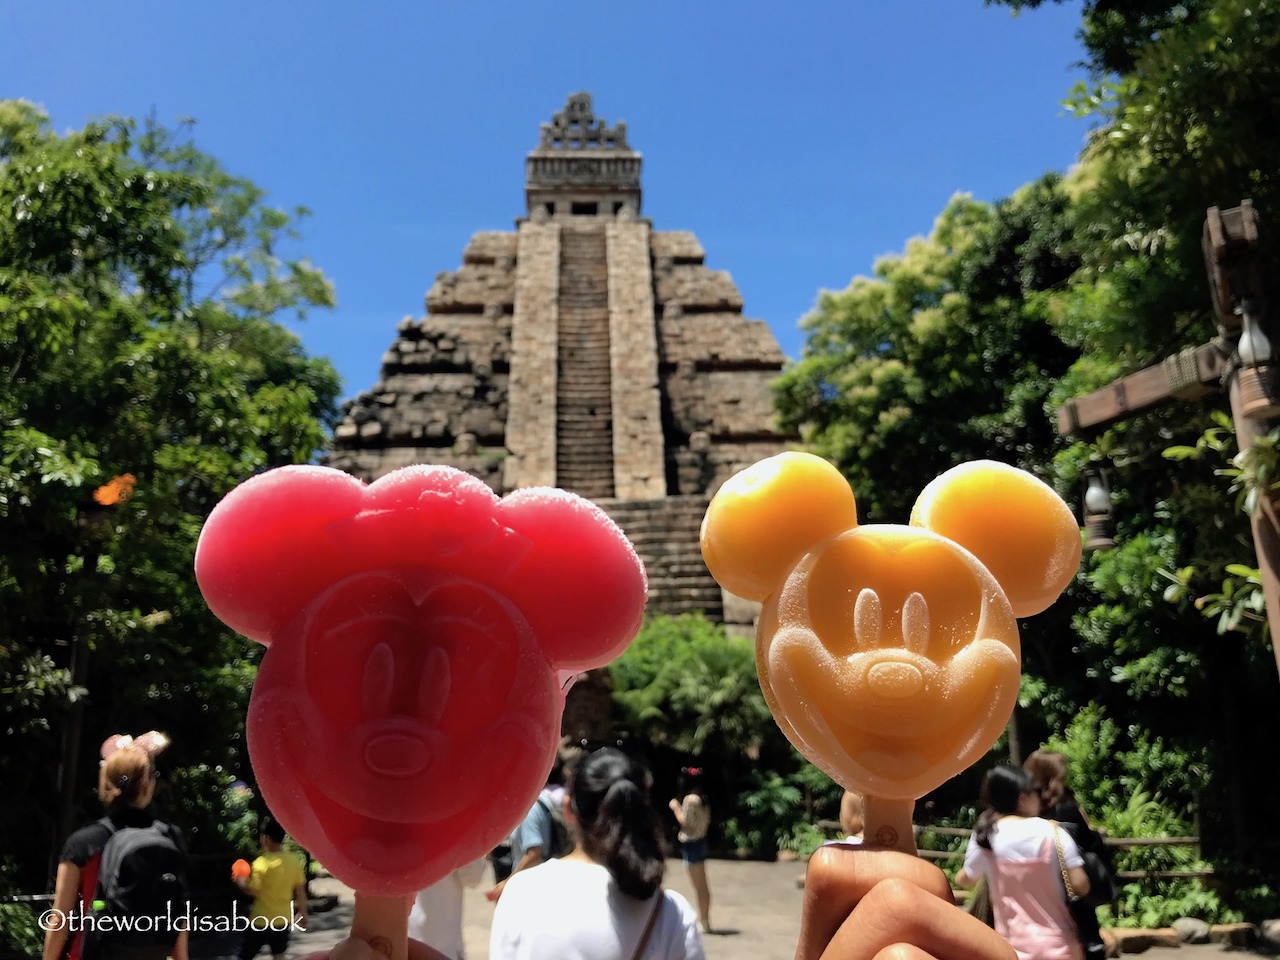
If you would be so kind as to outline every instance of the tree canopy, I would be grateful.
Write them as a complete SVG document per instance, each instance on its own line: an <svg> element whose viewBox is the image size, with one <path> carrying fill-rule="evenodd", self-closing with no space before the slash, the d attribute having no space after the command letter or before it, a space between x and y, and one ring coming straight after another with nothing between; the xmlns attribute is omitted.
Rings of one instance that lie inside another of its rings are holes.
<svg viewBox="0 0 1280 960"><path fill-rule="evenodd" d="M177 772L162 803L186 807L194 846L214 842L212 801L242 761L242 729L254 654L208 613L191 575L194 550L202 520L225 491L257 470L312 459L336 413L339 379L329 362L309 357L279 318L334 303L332 287L319 270L287 254L302 212L273 209L252 182L230 174L179 131L112 118L59 135L38 108L20 100L0 102L0 603L0 720L7 734L0 819L25 825L6 845L0 883L23 893L44 888L49 858L65 831L99 809L93 798L98 744L109 734L161 729L174 739L164 764Z"/></svg>
<svg viewBox="0 0 1280 960"><path fill-rule="evenodd" d="M1151 41L1196 20L1210 4L1210 0L1084 0L1079 38L1089 54L1091 67L1100 72L1127 72L1133 68L1136 59ZM986 0L987 5L1005 5L1016 11L1040 7L1046 0ZM1059 4L1065 0L1051 0Z"/></svg>

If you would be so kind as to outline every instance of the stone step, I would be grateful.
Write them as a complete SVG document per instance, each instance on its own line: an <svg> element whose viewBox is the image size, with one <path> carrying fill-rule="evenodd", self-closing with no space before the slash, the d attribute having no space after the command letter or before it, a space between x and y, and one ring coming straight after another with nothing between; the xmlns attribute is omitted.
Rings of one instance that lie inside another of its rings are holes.
<svg viewBox="0 0 1280 960"><path fill-rule="evenodd" d="M613 493L613 448L609 350L608 281L604 228L561 231L556 402L557 406L557 484L594 499Z"/></svg>

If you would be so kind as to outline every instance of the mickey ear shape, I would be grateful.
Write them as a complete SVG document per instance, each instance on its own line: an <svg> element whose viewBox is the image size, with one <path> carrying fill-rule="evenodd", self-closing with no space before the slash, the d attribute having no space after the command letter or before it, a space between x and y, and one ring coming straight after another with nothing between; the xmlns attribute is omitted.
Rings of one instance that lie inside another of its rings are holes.
<svg viewBox="0 0 1280 960"><path fill-rule="evenodd" d="M700 538L703 557L713 577L728 591L746 599L762 601L778 590L802 556L822 541L856 527L856 505L852 490L837 469L822 458L806 453L788 452L760 461L726 480L710 503L702 524Z"/></svg>
<svg viewBox="0 0 1280 960"><path fill-rule="evenodd" d="M279 467L241 482L216 505L202 528L195 555L196 581L212 613L234 631L268 646L276 630L325 587L361 562L344 545L327 534L327 525L354 517L359 512L365 487L358 479L328 467L298 465Z"/></svg>
<svg viewBox="0 0 1280 960"><path fill-rule="evenodd" d="M1000 462L986 460L964 463L938 476L922 492L913 508L910 523L951 539L969 550L986 566L1004 590L1017 617L1033 616L1050 606L1072 580L1081 560L1082 545L1079 527L1068 505L1046 484L1028 472Z"/></svg>
<svg viewBox="0 0 1280 960"><path fill-rule="evenodd" d="M165 750L170 743L169 738L163 733L153 730L134 738L134 744L154 760L157 755Z"/></svg>
<svg viewBox="0 0 1280 960"><path fill-rule="evenodd" d="M115 734L107 738L100 747L100 756L103 761L110 758L115 752L127 746L133 742L132 736L128 735Z"/></svg>
<svg viewBox="0 0 1280 960"><path fill-rule="evenodd" d="M624 533L597 505L577 495L555 488L524 488L502 499L498 513L501 524L518 534L525 547L515 568L495 581L532 626L548 659L558 671L563 691L567 670L575 674L609 663L623 652L641 628L648 584L644 566Z"/></svg>

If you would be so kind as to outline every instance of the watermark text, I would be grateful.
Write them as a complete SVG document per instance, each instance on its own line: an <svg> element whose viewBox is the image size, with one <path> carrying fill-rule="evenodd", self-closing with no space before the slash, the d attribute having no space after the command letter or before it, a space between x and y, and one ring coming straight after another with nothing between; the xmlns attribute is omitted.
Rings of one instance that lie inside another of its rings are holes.
<svg viewBox="0 0 1280 960"><path fill-rule="evenodd" d="M40 915L38 923L42 930L65 930L69 933L142 933L179 932L200 933L263 931L282 931L301 932L306 929L304 917L299 916L291 900L288 916L269 917L255 916L242 912L238 903L233 902L229 913L208 914L189 903L168 905L165 913L157 915L117 916L98 912L62 911L52 907Z"/></svg>

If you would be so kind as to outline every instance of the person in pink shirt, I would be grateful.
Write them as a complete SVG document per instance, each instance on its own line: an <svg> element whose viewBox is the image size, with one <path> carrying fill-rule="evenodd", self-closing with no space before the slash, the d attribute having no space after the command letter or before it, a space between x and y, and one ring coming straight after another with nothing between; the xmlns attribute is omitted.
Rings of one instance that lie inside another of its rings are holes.
<svg viewBox="0 0 1280 960"><path fill-rule="evenodd" d="M960 886L973 886L985 876L991 893L996 931L1012 945L1020 960L1084 960L1081 944L1067 904L1064 871L1076 895L1087 893L1090 884L1077 846L1068 833L1040 816L1042 802L1029 773L1020 767L998 766L988 772L982 785L986 808L978 819L966 853L964 866L955 879Z"/></svg>

